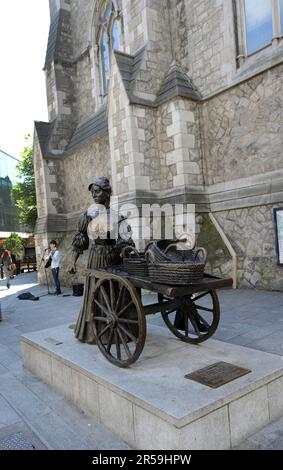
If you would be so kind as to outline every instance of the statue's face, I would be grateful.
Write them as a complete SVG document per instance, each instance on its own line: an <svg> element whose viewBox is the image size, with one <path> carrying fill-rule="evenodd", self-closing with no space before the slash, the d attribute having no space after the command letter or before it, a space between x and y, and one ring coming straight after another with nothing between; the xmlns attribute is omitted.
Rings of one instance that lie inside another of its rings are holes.
<svg viewBox="0 0 283 470"><path fill-rule="evenodd" d="M99 186L93 185L91 189L91 193L94 200L96 204L100 204L104 205L109 199L109 197L106 192L102 190Z"/></svg>

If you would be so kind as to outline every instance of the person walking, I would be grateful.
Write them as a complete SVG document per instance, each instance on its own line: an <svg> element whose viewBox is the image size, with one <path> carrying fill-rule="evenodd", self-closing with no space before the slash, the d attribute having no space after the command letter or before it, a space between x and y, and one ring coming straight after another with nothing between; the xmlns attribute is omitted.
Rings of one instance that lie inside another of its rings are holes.
<svg viewBox="0 0 283 470"><path fill-rule="evenodd" d="M10 281L13 277L12 262L11 256L8 250L5 250L1 256L1 264L3 265L3 269L6 280L6 284L8 289L10 288Z"/></svg>
<svg viewBox="0 0 283 470"><path fill-rule="evenodd" d="M61 289L59 278L60 262L61 256L60 252L57 248L57 243L55 240L51 240L50 244L51 270L52 274L56 288L56 293L55 291L54 295L58 295L62 294Z"/></svg>

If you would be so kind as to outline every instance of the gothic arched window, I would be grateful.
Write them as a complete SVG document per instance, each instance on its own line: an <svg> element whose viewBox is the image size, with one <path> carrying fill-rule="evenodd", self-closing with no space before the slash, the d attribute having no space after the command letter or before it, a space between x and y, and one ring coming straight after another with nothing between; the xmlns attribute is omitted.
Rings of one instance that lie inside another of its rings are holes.
<svg viewBox="0 0 283 470"><path fill-rule="evenodd" d="M115 50L124 51L123 23L123 19L120 12L117 8L115 2L108 0L103 2L100 11L100 24L98 38L98 46L99 50L101 74L103 91L104 97L108 93L110 70L110 58L111 50Z"/></svg>

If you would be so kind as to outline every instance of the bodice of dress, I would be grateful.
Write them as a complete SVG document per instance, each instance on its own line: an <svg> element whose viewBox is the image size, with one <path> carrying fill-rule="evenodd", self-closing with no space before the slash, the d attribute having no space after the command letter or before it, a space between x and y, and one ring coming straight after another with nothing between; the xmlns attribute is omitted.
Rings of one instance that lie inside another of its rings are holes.
<svg viewBox="0 0 283 470"><path fill-rule="evenodd" d="M81 253L89 247L89 241L96 243L103 243L103 240L107 241L111 240L111 244L121 244L131 242L132 233L130 225L125 218L118 215L119 214L111 209L105 210L99 210L96 205L92 205L81 217L78 226L78 231L75 236L72 244L75 251Z"/></svg>

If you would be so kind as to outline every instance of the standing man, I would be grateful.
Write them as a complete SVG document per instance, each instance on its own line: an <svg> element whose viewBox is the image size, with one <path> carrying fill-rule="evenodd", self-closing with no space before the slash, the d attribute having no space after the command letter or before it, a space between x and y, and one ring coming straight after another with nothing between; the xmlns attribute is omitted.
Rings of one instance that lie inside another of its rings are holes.
<svg viewBox="0 0 283 470"><path fill-rule="evenodd" d="M50 245L50 251L51 249L50 256L52 261L51 262L51 269L54 281L56 287L56 291L53 295L58 295L62 294L61 289L59 278L60 260L61 256L59 251L57 248L57 243L55 240L51 240Z"/></svg>

